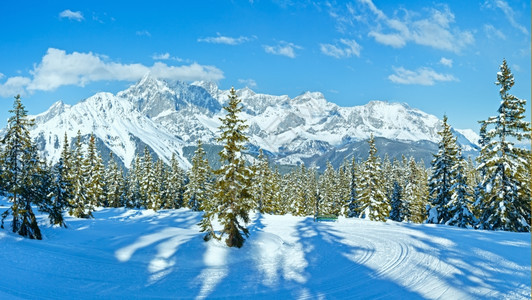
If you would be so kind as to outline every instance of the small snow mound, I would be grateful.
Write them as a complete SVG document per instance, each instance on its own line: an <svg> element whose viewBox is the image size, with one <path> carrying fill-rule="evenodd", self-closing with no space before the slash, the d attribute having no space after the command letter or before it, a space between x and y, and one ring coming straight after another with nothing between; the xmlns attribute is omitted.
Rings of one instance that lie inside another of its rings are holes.
<svg viewBox="0 0 532 300"><path fill-rule="evenodd" d="M255 232L252 238L250 238L250 243L254 243L255 245L256 246L262 249L262 251L272 252L276 252L277 251L281 248L284 243L283 239L277 235L275 234L264 232Z"/></svg>

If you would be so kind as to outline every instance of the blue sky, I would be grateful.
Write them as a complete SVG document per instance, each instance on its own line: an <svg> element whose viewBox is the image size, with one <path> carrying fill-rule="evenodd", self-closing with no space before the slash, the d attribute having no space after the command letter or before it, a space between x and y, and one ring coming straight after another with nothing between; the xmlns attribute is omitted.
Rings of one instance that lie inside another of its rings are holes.
<svg viewBox="0 0 532 300"><path fill-rule="evenodd" d="M531 80L530 1L491 0L469 1L394 1L366 0L318 2L289 0L267 1L88 1L8 1L0 1L0 125L5 126L14 95L20 93L31 115L43 112L58 99L73 104L100 91L115 93L126 88L148 71L160 77L187 81L213 80L223 89L248 86L257 92L294 97L307 90L323 92L328 100L343 106L362 105L373 99L403 102L439 117L447 113L451 126L478 130L477 122L495 114L499 104L498 88L494 84L499 65L506 58L516 79L512 93L520 98L531 99Z"/></svg>

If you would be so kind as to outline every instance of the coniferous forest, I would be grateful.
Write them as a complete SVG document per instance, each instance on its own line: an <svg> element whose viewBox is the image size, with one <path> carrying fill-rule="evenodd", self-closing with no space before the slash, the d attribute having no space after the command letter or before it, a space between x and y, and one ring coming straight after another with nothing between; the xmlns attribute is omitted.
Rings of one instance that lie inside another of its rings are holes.
<svg viewBox="0 0 532 300"><path fill-rule="evenodd" d="M531 219L530 150L516 146L530 140L530 123L524 120L526 101L510 94L515 78L504 60L497 75L496 85L500 88L500 106L493 108L494 116L480 122L480 152L477 158L465 157L444 115L438 148L428 169L424 163L405 156L398 160L380 157L372 136L368 141L370 151L365 161L353 156L336 169L329 163L324 171L302 164L283 175L261 150L255 158L246 149L246 122L239 116L243 106L232 88L217 141L224 147L219 154L221 166L218 170L211 169L200 140L188 171L182 170L175 156L168 162L153 159L148 148L134 159L134 163L129 170L121 169L112 153L106 166L92 136L86 143L81 136L64 138L61 157L58 162L52 165L40 157L35 143L30 136L31 123L20 96L16 96L5 133L1 140L0 155L0 193L9 200L11 207L2 214L2 227L32 239L42 239L35 215L35 209L48 214L51 225L66 226L63 216L67 214L79 218L91 218L96 207L120 207L158 210L185 208L204 212L200 227L205 239L223 239L229 247L241 247L249 233L246 227L252 211L268 214L301 216L363 218L375 221L387 221L443 224L466 228L523 232L530 231ZM221 227L212 226L215 220Z"/></svg>

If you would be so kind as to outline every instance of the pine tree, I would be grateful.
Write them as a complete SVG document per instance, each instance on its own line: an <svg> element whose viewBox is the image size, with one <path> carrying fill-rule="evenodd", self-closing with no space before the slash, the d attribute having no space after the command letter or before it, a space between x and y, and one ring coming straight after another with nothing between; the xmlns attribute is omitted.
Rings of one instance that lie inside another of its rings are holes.
<svg viewBox="0 0 532 300"><path fill-rule="evenodd" d="M185 187L185 177L183 169L179 165L176 154L173 153L170 163L170 173L168 179L167 185L168 197L165 208L170 209L175 209L179 208L183 206Z"/></svg>
<svg viewBox="0 0 532 300"><path fill-rule="evenodd" d="M272 173L269 167L268 159L263 153L262 149L260 149L259 154L257 158L257 162L253 168L253 178L252 189L253 201L256 205L257 210L262 213L264 212L264 204L272 201L271 185L272 185Z"/></svg>
<svg viewBox="0 0 532 300"><path fill-rule="evenodd" d="M525 141L530 139L530 123L524 121L526 100L520 99L508 92L514 84L514 78L505 59L497 75L496 85L501 86L499 91L501 99L498 115L481 122L484 133L481 131L482 147L478 160L479 164L477 168L483 175L477 194L478 198L475 203L476 209L480 214L479 227L483 229L517 231L530 231L530 200L531 196L529 182L530 151L515 146L515 141ZM488 126L493 128L487 131Z"/></svg>
<svg viewBox="0 0 532 300"><path fill-rule="evenodd" d="M463 157L459 148L457 161L453 166L452 172L454 176L451 180L451 188L452 194L450 202L446 204L446 209L450 218L444 224L465 228L470 227L475 224L475 220L470 208L472 202L471 199L471 190L467 182L467 178L466 171L467 163Z"/></svg>
<svg viewBox="0 0 532 300"><path fill-rule="evenodd" d="M337 188L336 183L337 182L336 173L331 163L328 160L326 164L326 169L320 178L320 197L321 199L319 207L319 214L324 215L333 215L338 216L340 211L341 207L338 202Z"/></svg>
<svg viewBox="0 0 532 300"><path fill-rule="evenodd" d="M353 157L349 167L349 199L348 204L347 217L355 217L360 210L359 208L359 204L357 201L357 166L356 161L354 155Z"/></svg>
<svg viewBox="0 0 532 300"><path fill-rule="evenodd" d="M85 205L86 212L92 217L92 211L94 211L96 206L104 206L105 197L104 190L104 168L102 159L96 148L96 141L94 135L91 133L89 140L87 152L87 156L85 158L83 166L87 193L87 201Z"/></svg>
<svg viewBox="0 0 532 300"><path fill-rule="evenodd" d="M219 154L223 165L216 173L219 177L215 185L215 191L214 200L217 205L215 212L223 228L221 235L227 234L228 236L225 241L229 247L240 247L244 244L244 239L243 235L248 236L249 232L245 225L249 220L249 211L252 207L250 189L252 175L250 169L246 166L242 151L245 150L245 144L248 140L244 133L248 126L244 124L243 120L239 119L238 115L242 110L241 100L237 97L235 89L231 87L228 104L224 108L227 114L222 118L220 118L223 124L219 127L222 132L217 141L224 143L224 148ZM213 231L208 230L207 239L211 236L215 236ZM206 216L211 212L206 212Z"/></svg>
<svg viewBox="0 0 532 300"><path fill-rule="evenodd" d="M63 210L68 207L72 190L70 181L65 170L66 168L62 156L53 168L51 172L51 177L49 183L45 177L41 177L44 179L43 185L49 186L47 197L43 197L44 202L41 206L40 210L48 213L51 226L52 225L57 225L67 227L64 221Z"/></svg>
<svg viewBox="0 0 532 300"><path fill-rule="evenodd" d="M458 148L456 143L456 139L451 132L451 128L447 123L447 116L444 115L442 129L438 134L440 135L441 139L438 145L439 149L432 162L432 175L429 180L430 192L430 199L431 207L428 220L429 223L446 223L451 217L446 209L448 204L451 200L452 193L451 188L451 180L456 175L452 172L457 159Z"/></svg>
<svg viewBox="0 0 532 300"><path fill-rule="evenodd" d="M125 191L126 189L126 208L139 208L143 205L142 203L140 183L142 176L141 172L142 168L142 161L140 155L137 154L131 167L128 172L127 177Z"/></svg>
<svg viewBox="0 0 532 300"><path fill-rule="evenodd" d="M39 161L37 151L30 137L29 128L34 124L33 120L29 120L27 116L27 112L20 99L20 95L17 95L14 102L13 109L9 112L13 114L8 120L7 130L2 141L4 146L0 156L4 167L1 175L3 184L4 194L7 194L9 200L12 204L11 208L5 211L2 215L2 229L5 218L11 213L13 217L12 224L12 231L26 237L33 239L42 239L41 233L37 223L31 204L38 204L38 200L33 192L36 187L32 177L34 176L37 171Z"/></svg>
<svg viewBox="0 0 532 300"><path fill-rule="evenodd" d="M154 170L155 184L155 192L157 195L156 200L153 206L158 210L159 209L169 206L168 202L170 202L170 198L168 190L168 173L166 165L161 159L158 159L155 164Z"/></svg>
<svg viewBox="0 0 532 300"><path fill-rule="evenodd" d="M360 188L358 195L359 201L361 204L361 210L364 216L370 220L385 221L389 213L390 208L384 190L380 160L377 156L377 151L373 135L368 141L370 149L368 158L365 162L363 167Z"/></svg>
<svg viewBox="0 0 532 300"><path fill-rule="evenodd" d="M156 210L160 207L157 207L160 200L160 196L157 192L157 186L155 172L155 166L150 152L147 145L144 150L144 153L141 164L141 174L138 178L140 183L140 193L142 204L146 209L151 209Z"/></svg>
<svg viewBox="0 0 532 300"><path fill-rule="evenodd" d="M400 185L397 181L394 181L393 188L391 196L391 202L390 219L398 222L402 222L404 218L403 213L404 212L402 194L402 189Z"/></svg>
<svg viewBox="0 0 532 300"><path fill-rule="evenodd" d="M188 173L189 181L185 188L184 198L186 201L189 208L194 211L198 211L204 206L203 203L206 202L211 201L213 196L212 189L212 172L207 159L205 157L205 152L199 139L197 143L197 148L192 159L192 166Z"/></svg>
<svg viewBox="0 0 532 300"><path fill-rule="evenodd" d="M70 207L69 214L78 218L89 218L92 216L90 207L86 212L86 207L89 203L85 171L88 168L86 164L81 137L81 132L78 131L73 150L72 156L71 173L69 178L72 185L72 196L70 200Z"/></svg>
<svg viewBox="0 0 532 300"><path fill-rule="evenodd" d="M125 185L124 180L124 176L122 171L115 160L112 152L110 152L110 156L106 173L106 180L105 178L106 188L105 190L106 194L106 201L108 206L116 208L120 207L125 206L125 198L124 191Z"/></svg>

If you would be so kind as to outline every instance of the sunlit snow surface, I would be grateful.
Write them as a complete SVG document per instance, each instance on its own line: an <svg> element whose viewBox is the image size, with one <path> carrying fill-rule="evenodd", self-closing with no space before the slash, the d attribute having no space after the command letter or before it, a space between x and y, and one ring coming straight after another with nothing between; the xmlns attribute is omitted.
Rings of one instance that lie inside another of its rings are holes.
<svg viewBox="0 0 532 300"><path fill-rule="evenodd" d="M5 230L0 230L0 252L1 260L0 299L12 299L167 298L322 299L530 299L530 234L465 230L447 226L406 224L393 222L381 223L357 219L340 219L336 222L316 223L310 218L287 216L255 215L253 223L249 225L251 235L242 249L227 248L223 243L215 241L204 242L197 226L202 214L183 209L158 211L115 209L102 209L94 213L95 219L88 220L67 218L69 229L50 227L43 216L38 217L45 237L42 241L24 239Z"/></svg>

